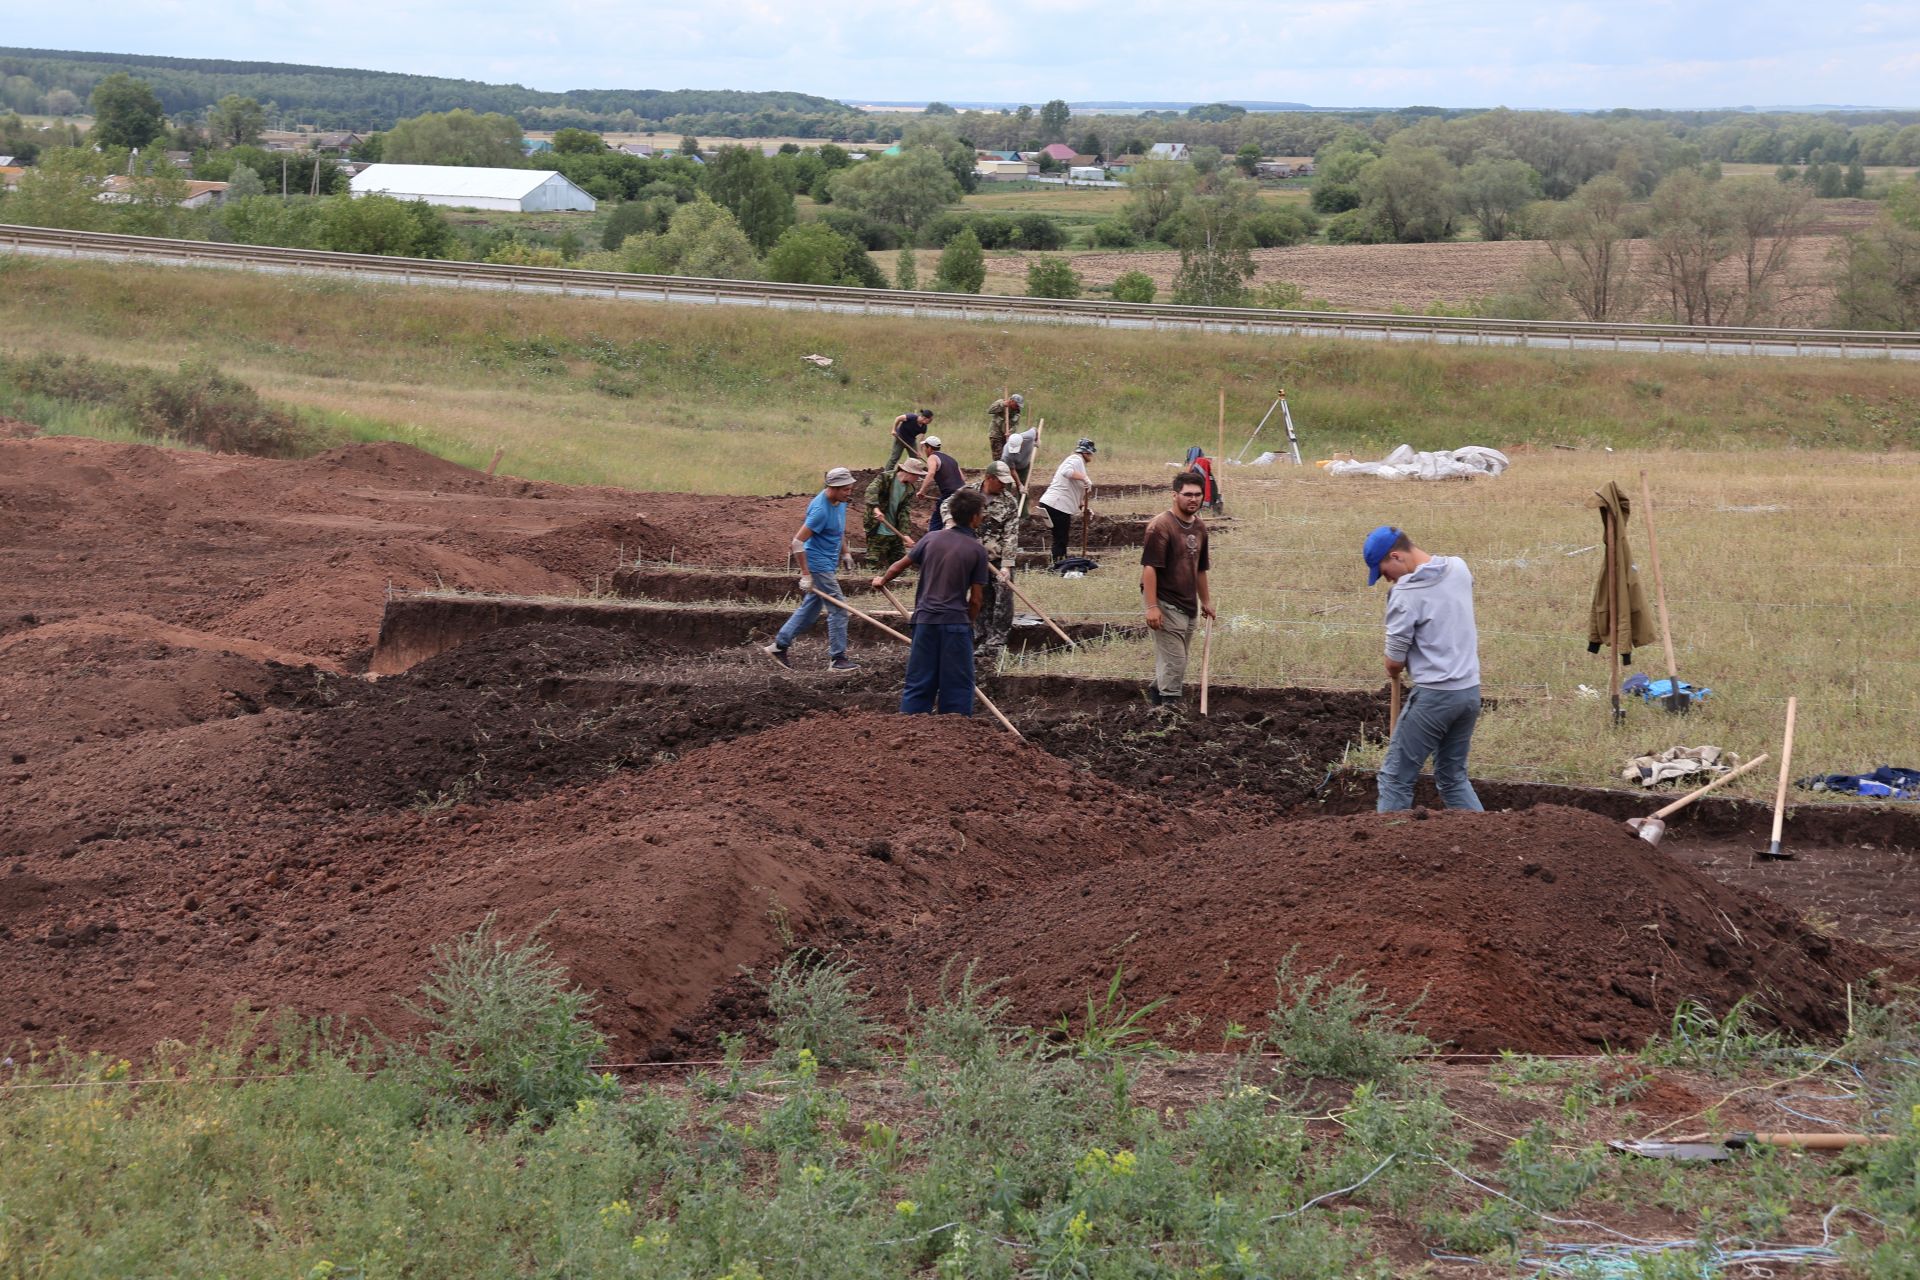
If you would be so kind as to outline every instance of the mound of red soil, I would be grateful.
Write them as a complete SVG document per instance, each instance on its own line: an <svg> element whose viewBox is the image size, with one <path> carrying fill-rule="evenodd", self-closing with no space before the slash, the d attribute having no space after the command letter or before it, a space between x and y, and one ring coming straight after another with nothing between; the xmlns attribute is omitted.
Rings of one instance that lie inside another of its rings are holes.
<svg viewBox="0 0 1920 1280"><path fill-rule="evenodd" d="M513 934L547 923L543 934L576 980L601 997L600 1019L624 1055L654 1047L744 965L764 966L783 950L782 925L805 937L848 931L865 921L897 926L1128 857L1142 833L1183 845L1219 832L1220 824L1096 781L980 720L849 713L817 717L693 752L642 775L628 773L527 801L316 822L310 807L228 827L156 824L94 831L58 850L17 856L0 876L0 1039L68 1037L75 1045L131 1051L223 1021L234 1002L368 1018L394 1032L410 1025L401 1003L427 973L431 948L495 913ZM1016 796L981 793L981 760L1023 781ZM217 783L242 798L259 780L239 766ZM281 713L268 713L214 728L262 734ZM261 756L234 741L236 759Z"/></svg>
<svg viewBox="0 0 1920 1280"><path fill-rule="evenodd" d="M1137 1002L1168 997L1158 1017L1191 1045L1213 1046L1228 1022L1257 1026L1275 1002L1275 967L1296 946L1298 972L1336 963L1403 1007L1425 995L1413 1018L1428 1035L1466 1050L1580 1051L1601 1044L1634 1045L1666 1027L1677 1003L1694 998L1721 1012L1751 994L1781 1026L1810 1035L1840 1030L1847 981L1864 977L1881 959L1866 948L1821 937L1776 903L1715 882L1654 850L1614 822L1578 810L1544 807L1517 813L1376 814L1302 821L1127 861L986 904L861 949L862 963L897 992L929 993L950 959L978 960L983 975L1007 976L1016 1019L1038 1025L1072 1015L1125 964L1127 993Z"/></svg>

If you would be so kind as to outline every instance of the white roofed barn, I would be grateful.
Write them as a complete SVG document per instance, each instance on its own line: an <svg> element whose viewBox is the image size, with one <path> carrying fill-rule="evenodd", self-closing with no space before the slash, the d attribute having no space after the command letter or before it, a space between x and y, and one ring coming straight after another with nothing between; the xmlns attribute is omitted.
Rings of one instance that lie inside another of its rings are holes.
<svg viewBox="0 0 1920 1280"><path fill-rule="evenodd" d="M352 195L383 194L406 200L422 200L430 204L450 207L529 212L573 210L594 211L596 200L556 171L544 170L374 163L351 178Z"/></svg>

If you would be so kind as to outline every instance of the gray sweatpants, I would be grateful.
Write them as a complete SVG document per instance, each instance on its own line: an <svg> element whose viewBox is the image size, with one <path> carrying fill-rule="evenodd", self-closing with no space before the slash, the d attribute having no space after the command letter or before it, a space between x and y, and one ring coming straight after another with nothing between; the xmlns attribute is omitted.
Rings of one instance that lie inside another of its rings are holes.
<svg viewBox="0 0 1920 1280"><path fill-rule="evenodd" d="M1181 610L1162 601L1159 606L1162 617L1162 626L1153 633L1155 657L1155 685L1164 700L1177 701L1183 697L1184 682L1195 618Z"/></svg>

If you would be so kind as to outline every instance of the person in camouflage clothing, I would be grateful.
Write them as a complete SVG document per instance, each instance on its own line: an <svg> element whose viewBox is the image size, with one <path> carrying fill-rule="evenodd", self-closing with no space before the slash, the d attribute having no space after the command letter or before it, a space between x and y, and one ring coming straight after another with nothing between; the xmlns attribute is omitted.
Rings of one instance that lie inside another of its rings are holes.
<svg viewBox="0 0 1920 1280"><path fill-rule="evenodd" d="M988 408L990 423L989 433L990 459L998 461L1001 457L1007 440L1011 434L1018 431L1024 403L1022 396L1017 393L1001 399L996 399Z"/></svg>
<svg viewBox="0 0 1920 1280"><path fill-rule="evenodd" d="M896 469L883 470L873 478L863 496L867 557L869 564L878 570L883 570L906 554L903 540L880 523L881 516L903 534L908 529L912 502L919 483L926 478L927 465L919 459L908 457L900 460Z"/></svg>
<svg viewBox="0 0 1920 1280"><path fill-rule="evenodd" d="M979 484L967 486L976 489L984 496L986 505L976 531L993 567L1003 569L1011 576L1017 564L1019 505L1013 490L1014 474L1004 461L995 461L983 474ZM1010 588L995 575L987 585L987 598L976 620L976 654L995 660L1006 647L1012 624L1014 599Z"/></svg>

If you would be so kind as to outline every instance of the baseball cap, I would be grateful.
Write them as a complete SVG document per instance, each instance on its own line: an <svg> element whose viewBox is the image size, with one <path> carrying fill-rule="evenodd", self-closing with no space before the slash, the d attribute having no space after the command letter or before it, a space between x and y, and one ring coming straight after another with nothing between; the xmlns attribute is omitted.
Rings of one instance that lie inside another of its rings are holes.
<svg viewBox="0 0 1920 1280"><path fill-rule="evenodd" d="M943 443L940 437L930 434L924 438L924 444L928 447L937 450L941 448Z"/></svg>
<svg viewBox="0 0 1920 1280"><path fill-rule="evenodd" d="M1075 451L1083 454L1092 455L1097 453L1097 448L1094 441L1089 438L1082 438L1076 444Z"/></svg>
<svg viewBox="0 0 1920 1280"><path fill-rule="evenodd" d="M988 473L1005 484L1013 484L1014 476L1012 469L1003 461L995 460L988 469Z"/></svg>
<svg viewBox="0 0 1920 1280"><path fill-rule="evenodd" d="M844 467L835 467L827 471L825 475L825 484L828 488L851 486L856 482L852 472Z"/></svg>
<svg viewBox="0 0 1920 1280"><path fill-rule="evenodd" d="M1376 584L1381 575L1380 565L1401 535L1401 531L1397 527L1383 525L1375 528L1367 536L1363 545L1363 557L1369 571L1368 586Z"/></svg>
<svg viewBox="0 0 1920 1280"><path fill-rule="evenodd" d="M901 460L898 465L899 471L912 476L923 477L927 474L927 468L924 461L908 457Z"/></svg>

